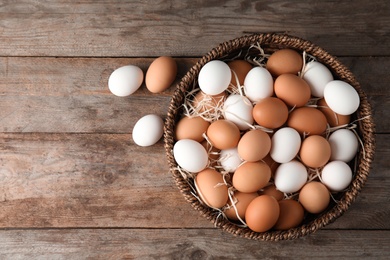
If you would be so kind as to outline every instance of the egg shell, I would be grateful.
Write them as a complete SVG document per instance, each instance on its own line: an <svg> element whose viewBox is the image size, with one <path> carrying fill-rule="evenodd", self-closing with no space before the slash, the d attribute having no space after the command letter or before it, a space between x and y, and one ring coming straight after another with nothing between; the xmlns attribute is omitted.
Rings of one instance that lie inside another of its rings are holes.
<svg viewBox="0 0 390 260"><path fill-rule="evenodd" d="M196 113L202 114L205 117L211 118L214 117L223 106L225 100L227 96L228 95L224 92L216 95L208 95L201 91L199 91L195 96L192 102L192 105Z"/></svg>
<svg viewBox="0 0 390 260"><path fill-rule="evenodd" d="M250 63L244 60L234 60L227 63L227 64L231 70L232 75L231 79L230 86L233 89L237 89L239 85L241 87L244 83L245 78L248 73L253 67ZM238 78L238 83L237 81Z"/></svg>
<svg viewBox="0 0 390 260"><path fill-rule="evenodd" d="M177 65L175 60L171 57L165 56L161 56L154 60L150 65L146 73L145 79L145 83L148 90L153 93L158 93L162 92L168 88L174 81L176 77L177 71Z"/></svg>
<svg viewBox="0 0 390 260"><path fill-rule="evenodd" d="M238 143L237 149L239 154L242 159L246 161L253 162L258 161L264 158L269 152L271 148L271 140L268 134L263 131L259 129L251 130L246 132L241 138Z"/></svg>
<svg viewBox="0 0 390 260"><path fill-rule="evenodd" d="M275 95L289 106L292 107L301 107L305 105L309 100L311 96L310 87L303 79L296 75L292 74L283 74L279 76L275 79L274 87Z"/></svg>
<svg viewBox="0 0 390 260"><path fill-rule="evenodd" d="M327 164L326 164L322 170L321 175L321 179L322 183L326 185L326 187L332 191L336 191L337 192L342 191L348 187L352 180L352 171L350 167L345 162L341 161L332 161Z"/></svg>
<svg viewBox="0 0 390 260"><path fill-rule="evenodd" d="M143 72L138 66L132 65L128 65L117 68L113 71L110 76L108 80L108 85L109 89L113 94L117 96L122 97L128 96L134 93L142 84L144 77Z"/></svg>
<svg viewBox="0 0 390 260"><path fill-rule="evenodd" d="M346 82L339 80L333 80L328 83L325 87L324 92L324 98L329 107L335 112L342 115L350 115L354 113L358 108L360 104L360 99L358 94L354 87Z"/></svg>
<svg viewBox="0 0 390 260"><path fill-rule="evenodd" d="M313 61L306 64L303 73L303 79L307 82L310 87L311 93L314 97L318 97L322 98L324 95L324 90L327 83L333 80L334 80L333 76L330 70L323 64L317 61Z"/></svg>
<svg viewBox="0 0 390 260"><path fill-rule="evenodd" d="M176 126L175 131L175 139L177 140L186 139L190 139L194 140L198 142L202 142L204 139L203 135L207 130L210 124L210 123L204 120L203 118L199 117L188 117L186 116L179 120L179 121Z"/></svg>
<svg viewBox="0 0 390 260"><path fill-rule="evenodd" d="M163 134L164 123L161 117L153 114L149 114L142 117L137 121L133 128L132 135L133 140L137 145L145 147L153 145L159 141Z"/></svg>
<svg viewBox="0 0 390 260"><path fill-rule="evenodd" d="M332 110L329 107L326 102L324 98L317 100L317 107L325 116L329 125L332 127L346 125L350 123L350 115L341 115L336 113Z"/></svg>
<svg viewBox="0 0 390 260"><path fill-rule="evenodd" d="M225 91L228 87L230 83L231 79L231 71L229 67L225 62L218 60L212 60L205 64L201 69L198 76L198 83L201 90L205 93L209 95L216 95L221 93Z"/></svg>
<svg viewBox="0 0 390 260"><path fill-rule="evenodd" d="M266 195L262 195L257 197L251 201L247 208L245 215L245 219L247 224L250 229L256 232L264 232L270 230L276 223L279 217L280 212L279 205L278 201L274 197Z"/></svg>
<svg viewBox="0 0 390 260"><path fill-rule="evenodd" d="M312 181L304 185L299 194L299 201L306 211L313 214L317 214L322 212L328 207L330 200L330 194L327 188L321 183L316 181Z"/></svg>
<svg viewBox="0 0 390 260"><path fill-rule="evenodd" d="M335 160L343 161L348 163L354 158L358 150L358 144L359 146L358 140L354 132L348 129L339 129L334 132L330 135L328 140L330 144L331 150L331 156L330 158L332 161Z"/></svg>
<svg viewBox="0 0 390 260"><path fill-rule="evenodd" d="M298 132L294 129L290 127L285 127L276 131L272 137L271 142L270 156L275 162L282 163L286 163L290 161L295 158L299 151L301 144L301 138ZM288 149L285 148L288 147Z"/></svg>
<svg viewBox="0 0 390 260"><path fill-rule="evenodd" d="M228 208L224 210L225 215L231 220L237 221L240 217L243 221L245 218L245 213L248 206L250 202L254 199L259 196L256 192L250 193L245 193L237 191L235 191L233 196L234 206L233 208L231 201L230 203L229 201L229 207Z"/></svg>
<svg viewBox="0 0 390 260"><path fill-rule="evenodd" d="M280 127L287 121L288 117L288 108L286 104L281 100L275 97L266 97L268 98L261 99L254 107L252 112L255 122L261 126L271 129L274 129Z"/></svg>
<svg viewBox="0 0 390 260"><path fill-rule="evenodd" d="M196 175L195 179L195 183L197 191L201 198L204 203L210 207L215 208L222 208L227 203L228 199L228 188L223 179L223 175L211 168L207 168Z"/></svg>
<svg viewBox="0 0 390 260"><path fill-rule="evenodd" d="M249 99L245 97L238 94L231 94L226 98L223 108L223 114L224 118L231 121L237 125L240 130L246 130L250 128L254 121L252 116L253 106Z"/></svg>
<svg viewBox="0 0 390 260"><path fill-rule="evenodd" d="M209 161L207 152L203 146L200 143L190 139L183 139L178 141L174 145L173 150L173 154L177 164L185 170L192 173L196 173L202 171L207 165Z"/></svg>
<svg viewBox="0 0 390 260"><path fill-rule="evenodd" d="M241 192L249 193L258 191L267 185L271 177L271 171L269 167L266 163L260 161L258 162L246 162L242 164L238 167L234 173L232 180L232 185L233 183L234 188Z"/></svg>
<svg viewBox="0 0 390 260"><path fill-rule="evenodd" d="M324 166L329 160L331 155L331 147L328 141L324 137L317 135L311 135L304 139L301 146L300 152L299 152L301 160L305 165L309 167L316 168Z"/></svg>
<svg viewBox="0 0 390 260"><path fill-rule="evenodd" d="M273 95L273 86L274 82L272 77L268 70L262 67L253 67L248 73L245 78L244 85L244 91L246 96L253 102L257 102L262 99Z"/></svg>
<svg viewBox="0 0 390 260"><path fill-rule="evenodd" d="M227 172L234 172L237 168L243 161L238 154L237 147L229 149L221 150L219 160L219 162L224 170Z"/></svg>
<svg viewBox="0 0 390 260"><path fill-rule="evenodd" d="M271 184L263 188L259 193L259 195L267 195L272 196L278 201L282 200L284 197L284 193L278 190L277 189L275 185Z"/></svg>
<svg viewBox="0 0 390 260"><path fill-rule="evenodd" d="M282 192L287 193L293 193L299 191L306 182L308 178L308 174L306 169L304 165L300 162L296 160L291 161L286 163L282 163L277 169L275 175L274 181L276 188Z"/></svg>
<svg viewBox="0 0 390 260"><path fill-rule="evenodd" d="M239 128L232 122L228 120L221 119L211 123L207 130L207 136L212 145L219 149L228 149L236 147L241 137Z"/></svg>
<svg viewBox="0 0 390 260"><path fill-rule="evenodd" d="M302 135L320 135L326 131L327 125L327 121L325 116L322 112L315 108L311 107L301 107L293 110L289 115L287 122L287 126L291 127L298 131Z"/></svg>
<svg viewBox="0 0 390 260"><path fill-rule="evenodd" d="M295 200L291 199L286 199L288 200L283 200L279 201L280 214L278 220L275 225L273 229L280 230L287 230L291 228L297 227L303 221L304 217L304 210L301 204Z"/></svg>
<svg viewBox="0 0 390 260"><path fill-rule="evenodd" d="M303 64L303 59L301 54L294 50L290 49L282 49L276 51L270 55L266 64L267 69L272 75L276 77L282 74L288 73L295 74L301 71Z"/></svg>

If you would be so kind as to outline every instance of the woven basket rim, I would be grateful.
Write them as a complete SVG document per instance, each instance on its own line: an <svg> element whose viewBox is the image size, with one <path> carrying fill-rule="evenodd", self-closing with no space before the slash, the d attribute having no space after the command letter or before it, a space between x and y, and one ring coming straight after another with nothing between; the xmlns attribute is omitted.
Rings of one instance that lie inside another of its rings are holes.
<svg viewBox="0 0 390 260"><path fill-rule="evenodd" d="M305 236L314 232L333 222L345 212L356 198L366 182L374 155L375 149L374 124L372 116L372 110L366 96L359 83L349 69L345 66L334 56L330 54L322 48L307 40L292 35L275 33L254 34L246 35L224 42L220 44L198 60L196 64L185 74L177 86L172 96L164 126L164 142L166 154L172 176L178 188L186 200L196 210L204 217L208 219L221 229L234 235L255 240L268 241L288 240L295 239ZM364 147L357 154L358 166L349 189L343 193L338 202L331 208L314 219L295 228L283 231L276 231L272 230L260 233L252 231L248 228L243 228L223 218L219 218L215 211L202 204L199 200L192 195L192 191L188 183L177 169L177 164L173 156L174 132L178 117L178 113L183 102L186 91L193 87L193 83L203 65L212 60L217 59L222 59L232 53L248 47L254 44L260 44L260 46L271 47L274 49L283 48L291 48L314 56L319 61L328 66L338 79L346 81L356 89L360 98L360 106L356 113L359 118L365 118L358 122L358 131Z"/></svg>

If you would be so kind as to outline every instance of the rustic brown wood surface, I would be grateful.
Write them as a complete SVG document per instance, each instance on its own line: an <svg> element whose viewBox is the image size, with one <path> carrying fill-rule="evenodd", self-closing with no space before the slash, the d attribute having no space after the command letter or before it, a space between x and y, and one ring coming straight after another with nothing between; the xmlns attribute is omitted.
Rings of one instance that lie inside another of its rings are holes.
<svg viewBox="0 0 390 260"><path fill-rule="evenodd" d="M0 8L0 259L7 259L253 259L303 258L348 259L390 259L390 123L389 107L390 57L390 7L386 1L232 1L64 1L3 0ZM376 124L376 146L375 157L367 183L355 202L345 214L333 223L311 235L293 241L263 242L236 237L217 229L192 208L183 198L170 175L162 140L152 147L139 147L132 142L131 131L136 121L143 115L154 113L164 118L176 83L198 59L218 44L252 32L284 32L310 40L338 57L354 74L362 86L373 108L373 117ZM173 56L177 60L179 70L175 83L162 94L151 94L144 85L130 97L120 99L108 91L107 81L111 72L122 65L133 64L146 71L153 59L163 55Z"/></svg>

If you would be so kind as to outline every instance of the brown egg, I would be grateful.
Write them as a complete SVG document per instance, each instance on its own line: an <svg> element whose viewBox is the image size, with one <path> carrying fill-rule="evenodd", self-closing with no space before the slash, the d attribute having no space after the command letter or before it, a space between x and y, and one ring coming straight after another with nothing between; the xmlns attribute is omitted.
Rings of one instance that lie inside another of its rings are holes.
<svg viewBox="0 0 390 260"><path fill-rule="evenodd" d="M177 71L177 65L174 59L170 57L165 56L161 56L153 61L149 67L146 73L145 79L145 83L148 90L153 93L159 93L165 90L172 84L176 77Z"/></svg>
<svg viewBox="0 0 390 260"><path fill-rule="evenodd" d="M266 65L267 70L274 76L276 77L282 74L289 73L293 74L297 74L302 68L303 64L303 59L301 54L294 50L290 49L282 49L274 52L269 58Z"/></svg>
<svg viewBox="0 0 390 260"><path fill-rule="evenodd" d="M301 145L300 152L300 156L301 160L305 165L309 167L316 168L324 166L329 160L331 155L331 148L329 143L324 137L317 135L311 135L304 139Z"/></svg>
<svg viewBox="0 0 390 260"><path fill-rule="evenodd" d="M254 106L252 114L255 121L261 126L268 128L273 129L277 128L281 126L287 121L288 115L288 109L285 103L281 100L277 98L273 97L268 97L261 100Z"/></svg>
<svg viewBox="0 0 390 260"><path fill-rule="evenodd" d="M257 197L251 201L247 208L245 215L245 219L247 224L250 229L256 232L263 232L267 231L273 227L276 223L279 217L280 212L279 205L278 201L274 197L267 195L262 195Z"/></svg>
<svg viewBox="0 0 390 260"><path fill-rule="evenodd" d="M290 114L286 124L298 131L301 135L305 134L306 135L319 135L325 132L327 125L327 121L324 114L316 108L308 107L302 107L294 109Z"/></svg>
<svg viewBox="0 0 390 260"><path fill-rule="evenodd" d="M245 78L248 73L252 68L253 66L248 62L244 60L236 60L232 61L227 63L227 64L230 68L232 71L231 83L230 83L233 87L237 88L237 86L242 86L244 83ZM237 75L237 80L236 78ZM238 83L237 81L238 78Z"/></svg>
<svg viewBox="0 0 390 260"><path fill-rule="evenodd" d="M328 106L324 98L323 98L319 100L318 100L317 104L318 108L325 116L330 126L332 127L349 124L350 122L350 115L341 115L336 113L328 107Z"/></svg>
<svg viewBox="0 0 390 260"><path fill-rule="evenodd" d="M274 86L275 95L284 102L291 107L301 107L305 105L309 100L311 96L311 92L310 87L307 82L298 76L293 74L282 74L275 79Z"/></svg>
<svg viewBox="0 0 390 260"><path fill-rule="evenodd" d="M269 166L263 162L260 161L256 162L246 162L239 166L234 173L232 180L232 184L238 191L243 192L249 193L256 192L267 185L270 180L271 176L271 171Z"/></svg>
<svg viewBox="0 0 390 260"><path fill-rule="evenodd" d="M192 105L197 113L201 113L206 114L205 116L209 115L210 114L215 114L219 109L223 107L224 101L228 95L224 92L223 92L217 95L208 95L201 91L199 91L194 97L192 104Z"/></svg>
<svg viewBox="0 0 390 260"><path fill-rule="evenodd" d="M204 140L203 133L206 133L207 130L210 124L210 123L204 120L203 118L199 117L188 117L186 116L179 120L175 129L175 139L177 140L186 139L190 139L194 140L198 142L202 142Z"/></svg>
<svg viewBox="0 0 390 260"><path fill-rule="evenodd" d="M252 193L245 193L237 191L235 191L234 194L235 203L234 205L237 210L237 213L232 204L230 201L228 204L230 207L225 210L224 212L229 219L232 220L239 220L238 215L243 221L245 218L245 213L248 206L252 200L259 196L256 192Z"/></svg>
<svg viewBox="0 0 390 260"><path fill-rule="evenodd" d="M284 193L276 189L276 186L272 184L272 185L267 186L262 189L259 193L261 195L268 195L273 197L278 201L283 200L284 198Z"/></svg>
<svg viewBox="0 0 390 260"><path fill-rule="evenodd" d="M252 130L247 132L243 135L239 141L237 148L239 156L244 160L251 162L259 161L265 157L269 152L271 148L271 139L268 134L263 131L259 129L255 129L257 130Z"/></svg>
<svg viewBox="0 0 390 260"><path fill-rule="evenodd" d="M330 194L328 190L325 185L321 183L316 181L312 181L304 185L299 193L299 201L306 211L310 213L316 214L320 213L326 209L329 204L330 200Z"/></svg>
<svg viewBox="0 0 390 260"><path fill-rule="evenodd" d="M211 123L207 130L207 136L212 145L221 150L228 149L236 147L240 139L240 131L238 127L232 122L224 119L220 119Z"/></svg>
<svg viewBox="0 0 390 260"><path fill-rule="evenodd" d="M291 228L297 227L303 221L304 217L304 210L301 204L298 202L292 199L286 199L288 200L283 200L279 201L280 213L278 220L274 227L274 229L279 230L287 230Z"/></svg>
<svg viewBox="0 0 390 260"><path fill-rule="evenodd" d="M208 168L196 174L195 183L197 191L200 197L204 203L210 207L215 208L221 208L227 204L228 198L228 188L224 182L222 174L211 168Z"/></svg>

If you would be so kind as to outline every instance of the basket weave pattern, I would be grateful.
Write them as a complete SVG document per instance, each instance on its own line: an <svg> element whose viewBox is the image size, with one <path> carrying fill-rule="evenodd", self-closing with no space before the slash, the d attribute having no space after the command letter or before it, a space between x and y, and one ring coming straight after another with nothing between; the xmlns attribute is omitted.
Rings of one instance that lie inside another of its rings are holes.
<svg viewBox="0 0 390 260"><path fill-rule="evenodd" d="M306 40L291 35L267 33L268 34L255 34L241 37L222 43L200 59L187 73L181 80L172 96L164 128L164 138L166 154L174 181L186 200L204 217L208 219L221 229L238 236L256 240L292 240L307 235L333 222L345 212L354 201L366 182L374 154L375 147L374 130L374 124L371 116L372 111L366 95L352 73L335 57L331 55L321 48ZM342 80L352 85L357 91L360 97L360 106L354 117L365 119L358 121L357 131L363 144L356 157L357 163L357 169L354 173L352 182L348 189L337 197L338 202L333 204L328 210L312 218L305 220L300 226L284 231L270 231L259 233L246 228L240 227L224 218L219 217L217 212L204 205L192 194L192 190L187 181L177 169L177 164L173 156L174 136L175 127L181 115L185 94L195 86L201 67L211 60L237 57L241 50L246 50L254 44L258 44L268 53L284 48L294 49L302 53L304 51L308 54L313 56L332 71L336 79Z"/></svg>

